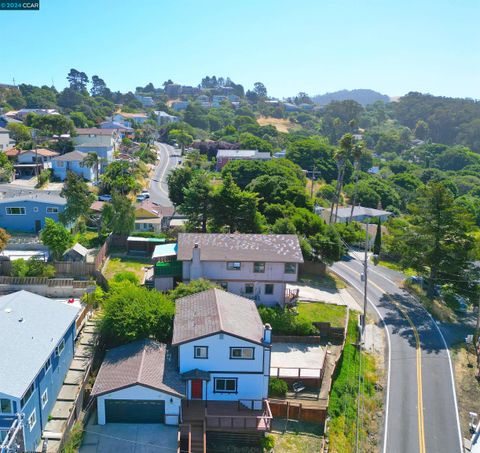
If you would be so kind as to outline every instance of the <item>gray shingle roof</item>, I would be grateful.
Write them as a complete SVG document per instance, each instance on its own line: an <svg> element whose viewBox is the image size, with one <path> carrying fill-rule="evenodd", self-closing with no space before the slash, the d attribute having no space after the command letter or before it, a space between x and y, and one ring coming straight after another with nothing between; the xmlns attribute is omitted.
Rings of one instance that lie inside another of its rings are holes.
<svg viewBox="0 0 480 453"><path fill-rule="evenodd" d="M32 189L30 190L22 189L8 190L8 188L5 192L1 191L0 194L0 204L24 201L29 201L54 205L58 205L62 206L66 205L66 199L60 196L58 191L54 191L36 190Z"/></svg>
<svg viewBox="0 0 480 453"><path fill-rule="evenodd" d="M66 251L65 251L64 255L70 252L70 251L74 251L78 253L79 255L84 256L84 257L88 255L88 249L79 243L76 243L70 248Z"/></svg>
<svg viewBox="0 0 480 453"><path fill-rule="evenodd" d="M108 136L113 134L114 130L112 129L91 128L77 128L76 131L77 135L101 135Z"/></svg>
<svg viewBox="0 0 480 453"><path fill-rule="evenodd" d="M359 206L354 206L353 216L367 216L371 217L388 216L393 214L388 211L365 207ZM351 211L351 206L340 208L338 210L338 218L346 218L350 217Z"/></svg>
<svg viewBox="0 0 480 453"><path fill-rule="evenodd" d="M193 247L198 244L200 251L200 260L205 261L249 261L282 262L303 263L303 257L297 235L279 235L271 234L267 235L255 234L214 234L192 233L182 233L178 235L178 260L191 260Z"/></svg>
<svg viewBox="0 0 480 453"><path fill-rule="evenodd" d="M257 150L227 150L219 149L217 152L217 158L221 157L234 158L250 158L265 159L269 159L271 156L269 152L260 152Z"/></svg>
<svg viewBox="0 0 480 453"><path fill-rule="evenodd" d="M263 325L254 301L233 294L219 289L211 289L175 300L176 312L174 319L174 327L172 344L176 345L218 333L226 333L261 345L263 336Z"/></svg>
<svg viewBox="0 0 480 453"><path fill-rule="evenodd" d="M106 354L96 379L92 392L93 397L135 385L141 385L183 397L184 385L179 374L176 369L175 355L172 350L164 344L147 339L134 342L111 349Z"/></svg>
<svg viewBox="0 0 480 453"><path fill-rule="evenodd" d="M0 297L0 342L1 346L0 361L0 392L16 398L21 398L54 350L57 345L76 318L79 308L50 299L25 291L20 291Z"/></svg>
<svg viewBox="0 0 480 453"><path fill-rule="evenodd" d="M73 151L54 158L53 160L56 161L83 161L87 156L87 154L79 151Z"/></svg>

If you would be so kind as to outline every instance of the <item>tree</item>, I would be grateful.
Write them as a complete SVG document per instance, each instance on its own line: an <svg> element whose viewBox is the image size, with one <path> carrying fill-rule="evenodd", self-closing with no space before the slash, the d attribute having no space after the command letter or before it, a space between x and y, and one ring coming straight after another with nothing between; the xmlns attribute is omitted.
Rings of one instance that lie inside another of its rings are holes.
<svg viewBox="0 0 480 453"><path fill-rule="evenodd" d="M189 182L188 186L183 189L184 200L180 207L180 212L186 215L191 226L195 229L200 229L205 234L207 230L207 221L211 211L212 205L212 197L213 191L208 173L203 171L199 171L194 174L193 179Z"/></svg>
<svg viewBox="0 0 480 453"><path fill-rule="evenodd" d="M83 161L81 165L88 168L92 168L94 169L95 179L98 183L99 178L100 168L100 159L97 153L93 152L89 152Z"/></svg>
<svg viewBox="0 0 480 453"><path fill-rule="evenodd" d="M231 233L235 232L252 233L260 232L262 228L262 220L257 210L258 199L256 194L242 191L235 183L230 175L226 174L222 185L214 195L212 215L213 219L213 223L217 229L221 229L226 225Z"/></svg>
<svg viewBox="0 0 480 453"><path fill-rule="evenodd" d="M373 248L373 254L379 256L381 252L382 234L381 226L381 222L378 218L376 234L375 236Z"/></svg>
<svg viewBox="0 0 480 453"><path fill-rule="evenodd" d="M167 342L171 339L173 318L175 310L173 302L166 295L156 291L150 291L144 287L138 286L128 281L124 281L115 285L107 295L103 304L103 317L101 325L101 330L108 346L114 346L131 342L139 339L152 338L161 342Z"/></svg>
<svg viewBox="0 0 480 453"><path fill-rule="evenodd" d="M193 170L189 167L179 167L169 173L167 177L167 181L170 201L176 206L180 206L184 201L184 194L183 189L187 187L193 177Z"/></svg>
<svg viewBox="0 0 480 453"><path fill-rule="evenodd" d="M470 233L472 228L473 220L463 207L455 204L453 195L443 183L434 182L419 190L419 195L415 203L411 203L408 207L410 212L410 225L400 237L401 263L405 268L411 267L427 279L429 294L433 295L434 285L447 283L461 294L469 295L469 274L471 263L474 257L475 241Z"/></svg>
<svg viewBox="0 0 480 453"><path fill-rule="evenodd" d="M104 204L101 214L101 223L103 231L109 231L115 234L127 236L133 231L135 224L135 209L129 198L113 191L112 196L112 202Z"/></svg>
<svg viewBox="0 0 480 453"><path fill-rule="evenodd" d="M11 138L16 141L17 147L21 147L22 142L30 142L32 138L30 128L23 124L19 123L10 123L6 125L8 130L9 130Z"/></svg>
<svg viewBox="0 0 480 453"><path fill-rule="evenodd" d="M54 260L60 260L64 253L73 243L73 238L70 232L60 223L55 222L52 218L45 217L45 225L40 234L40 238L43 244L48 247Z"/></svg>
<svg viewBox="0 0 480 453"><path fill-rule="evenodd" d="M254 91L256 95L260 98L266 98L267 96L267 90L264 84L260 82L255 82L254 85Z"/></svg>
<svg viewBox="0 0 480 453"><path fill-rule="evenodd" d="M11 236L7 233L5 229L1 228L0 229L0 253L4 250Z"/></svg>
<svg viewBox="0 0 480 453"><path fill-rule="evenodd" d="M429 135L429 128L428 123L422 120L418 120L415 126L414 133L415 137L420 140L424 141L428 139Z"/></svg>
<svg viewBox="0 0 480 453"><path fill-rule="evenodd" d="M62 223L66 225L76 222L78 219L86 217L90 211L90 207L95 200L95 196L89 189L85 181L83 181L82 177L76 174L71 171L67 171L67 175L60 195L65 198L67 202L65 209L59 216Z"/></svg>
<svg viewBox="0 0 480 453"><path fill-rule="evenodd" d="M8 158L3 152L0 152L0 181L9 182L10 182L10 178L11 178L14 171L14 169L13 165Z"/></svg>
<svg viewBox="0 0 480 453"><path fill-rule="evenodd" d="M108 89L103 79L96 75L92 75L92 87L90 91L92 96L103 96L108 93L107 92Z"/></svg>
<svg viewBox="0 0 480 453"><path fill-rule="evenodd" d="M76 91L81 92L85 90L87 85L89 81L88 76L84 73L72 68L69 72L67 76L67 80L71 88Z"/></svg>
<svg viewBox="0 0 480 453"><path fill-rule="evenodd" d="M187 284L182 282L178 284L176 288L170 291L169 295L174 301L179 298L183 297L214 288L218 288L218 286L213 282L209 280L200 278L201 279L192 280Z"/></svg>
<svg viewBox="0 0 480 453"><path fill-rule="evenodd" d="M325 229L323 233L318 233L308 239L312 249L314 260L320 260L325 263L330 265L342 258L346 251L345 245L342 242L338 233L332 225L326 225Z"/></svg>
<svg viewBox="0 0 480 453"><path fill-rule="evenodd" d="M70 118L73 122L77 128L85 128L89 127L89 121L86 115L82 112L71 112L70 114Z"/></svg>
<svg viewBox="0 0 480 453"><path fill-rule="evenodd" d="M137 164L133 164L124 160L116 160L107 165L103 174L100 179L103 188L110 193L117 192L125 195L138 189L139 185L137 181L137 176L139 172L139 168Z"/></svg>
<svg viewBox="0 0 480 453"><path fill-rule="evenodd" d="M193 137L189 134L183 130L175 129L174 129L169 132L169 140L175 140L177 143L181 148L182 155L184 154L185 148L191 144L193 140Z"/></svg>

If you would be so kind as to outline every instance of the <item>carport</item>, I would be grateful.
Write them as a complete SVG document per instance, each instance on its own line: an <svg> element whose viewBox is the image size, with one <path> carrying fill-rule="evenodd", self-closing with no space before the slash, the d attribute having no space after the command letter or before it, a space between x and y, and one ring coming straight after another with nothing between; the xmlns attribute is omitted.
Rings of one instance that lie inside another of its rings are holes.
<svg viewBox="0 0 480 453"><path fill-rule="evenodd" d="M106 355L100 369L92 391L92 396L97 398L98 425L103 425L107 423L146 424L157 424L161 423L178 425L184 385L176 369L174 357L174 353L166 345L150 340L141 340L109 350Z"/></svg>

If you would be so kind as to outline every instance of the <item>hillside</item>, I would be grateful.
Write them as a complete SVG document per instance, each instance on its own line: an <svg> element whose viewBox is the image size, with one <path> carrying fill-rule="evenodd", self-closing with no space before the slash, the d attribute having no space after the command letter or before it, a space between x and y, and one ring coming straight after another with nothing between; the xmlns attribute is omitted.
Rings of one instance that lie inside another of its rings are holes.
<svg viewBox="0 0 480 453"><path fill-rule="evenodd" d="M354 100L363 106L374 103L378 101L390 102L390 97L373 90L367 89L355 89L353 90L342 90L312 97L312 100L319 105L326 105L333 101Z"/></svg>

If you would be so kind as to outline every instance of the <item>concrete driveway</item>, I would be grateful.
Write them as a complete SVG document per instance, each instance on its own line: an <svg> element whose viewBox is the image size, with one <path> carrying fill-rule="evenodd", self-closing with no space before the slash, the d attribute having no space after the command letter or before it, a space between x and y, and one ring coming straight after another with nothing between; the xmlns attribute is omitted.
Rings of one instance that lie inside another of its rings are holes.
<svg viewBox="0 0 480 453"><path fill-rule="evenodd" d="M96 424L96 415L91 417L85 429L84 438L79 453L146 453L175 452L177 449L177 427L160 424L128 424L114 423L101 426Z"/></svg>

